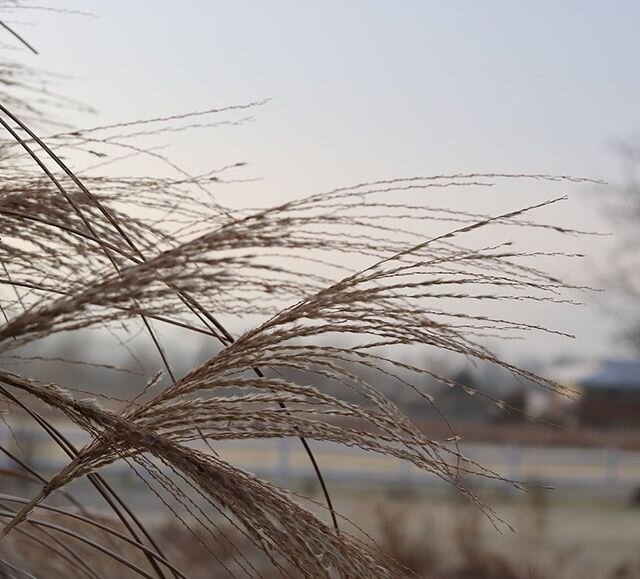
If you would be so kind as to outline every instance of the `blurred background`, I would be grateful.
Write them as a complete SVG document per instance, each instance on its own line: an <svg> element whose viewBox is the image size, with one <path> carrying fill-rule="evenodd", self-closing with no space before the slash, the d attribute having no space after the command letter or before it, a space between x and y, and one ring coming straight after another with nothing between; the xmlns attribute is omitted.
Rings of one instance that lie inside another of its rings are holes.
<svg viewBox="0 0 640 579"><path fill-rule="evenodd" d="M212 188L217 201L231 207L260 207L348 184L405 176L478 172L558 174L601 180L601 184L565 183L552 189L540 182L508 183L486 190L420 194L419 203L489 214L521 208L563 193L570 200L545 209L536 219L589 232L558 242L547 230L520 230L517 243L527 249L585 254L581 259L539 257L538 266L584 288L571 297L584 305L483 305L487 312L572 334L574 338L531 332L514 341L487 338L483 344L507 361L571 388L572 396L561 396L498 369L435 351L412 351L406 362L422 366L487 396L473 396L434 380L425 384L451 425L409 390L379 385L431 438L445 440L454 430L466 455L504 477L522 482L522 490L498 480L468 481L503 522L497 525L436 478L395 460L323 443L312 446L340 511L366 529L406 565L427 576L435 569L444 577L640 577L640 113L639 40L640 5L636 2L418 2L190 2L58 1L51 8L7 13L4 20L30 39L40 54L16 53L14 58L46 73L47 89L70 98L47 115L47 126L86 127L254 102L262 103L221 123L148 136L144 144L191 172L234 166L233 173ZM141 385L158 364L151 345L138 336L119 348L101 331L66 334L1 358L3 365L47 381L70 384L120 397ZM321 501L312 468L296 439L221 443L215 449L238 466ZM43 472L55 472L66 460L30 422L12 413L0 425L3 444ZM126 157L97 168L95 155L75 151L69 157L79 174L147 175L171 171L151 156ZM214 354L210 342L167 332L173 364L183 373ZM140 480L115 463L108 473L154 519L159 511ZM82 358L123 368L115 380L113 370L67 363ZM83 443L83 434L66 423L59 426L74 443ZM253 320L234 320L234 333L249 327ZM509 408L499 409L487 399L503 400ZM5 486L28 483L2 478ZM78 482L78 493L91 493Z"/></svg>

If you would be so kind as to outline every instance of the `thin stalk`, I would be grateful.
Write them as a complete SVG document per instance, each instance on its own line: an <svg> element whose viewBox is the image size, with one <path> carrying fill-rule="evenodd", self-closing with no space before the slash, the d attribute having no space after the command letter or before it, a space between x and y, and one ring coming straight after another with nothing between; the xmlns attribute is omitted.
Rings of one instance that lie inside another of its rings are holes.
<svg viewBox="0 0 640 579"><path fill-rule="evenodd" d="M152 546L164 557L162 552L144 526L126 504L104 479L98 473L91 473L86 476L109 505L137 542L141 543L140 539L134 529L115 503L116 502L124 509L145 536ZM39 414L0 385L0 392L22 408L38 423L71 459L77 456L78 452L74 445L63 436L58 430ZM153 558L147 555L149 562L159 576L164 578L164 574Z"/></svg>
<svg viewBox="0 0 640 579"><path fill-rule="evenodd" d="M88 524L117 538L137 548L146 553L173 571L181 579L188 579L184 574L167 560L148 547L140 543L133 540L126 535L115 530L106 525L87 517L45 504L39 503L37 508L63 515ZM18 497L4 494L0 494L0 500L4 500L21 504L28 504L30 501L22 497Z"/></svg>
<svg viewBox="0 0 640 579"><path fill-rule="evenodd" d="M71 530L52 523L31 518L29 518L25 521L35 526L47 528L60 532L88 545L97 550L128 567L139 575L148 579L154 579L154 577L130 561L111 550L98 543L87 538ZM13 517L15 514L10 511L0 511L0 517Z"/></svg>

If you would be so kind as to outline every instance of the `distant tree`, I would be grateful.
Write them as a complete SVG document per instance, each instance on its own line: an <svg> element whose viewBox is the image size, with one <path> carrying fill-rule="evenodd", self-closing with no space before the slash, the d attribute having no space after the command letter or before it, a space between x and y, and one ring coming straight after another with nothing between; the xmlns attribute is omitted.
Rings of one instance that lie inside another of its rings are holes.
<svg viewBox="0 0 640 579"><path fill-rule="evenodd" d="M601 275L600 285L606 290L604 302L607 311L618 323L620 340L638 354L640 353L640 167L640 138L619 147L623 163L623 176L620 183L613 186L607 195L599 200L604 210L605 216L610 220L615 237L614 248Z"/></svg>

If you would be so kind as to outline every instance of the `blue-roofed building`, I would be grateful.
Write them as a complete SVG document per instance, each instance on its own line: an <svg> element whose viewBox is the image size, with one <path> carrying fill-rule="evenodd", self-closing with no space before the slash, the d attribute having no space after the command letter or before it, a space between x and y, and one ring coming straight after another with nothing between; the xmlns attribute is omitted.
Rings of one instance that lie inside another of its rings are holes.
<svg viewBox="0 0 640 579"><path fill-rule="evenodd" d="M582 388L592 390L600 390L631 391L635 392L640 391L640 360L605 360L596 365L596 366L591 374L583 378L580 384Z"/></svg>
<svg viewBox="0 0 640 579"><path fill-rule="evenodd" d="M552 374L555 380L566 385L579 392L579 398L574 408L576 421L579 425L612 428L626 428L632 426L640 427L640 360L616 360L610 359L564 368Z"/></svg>
<svg viewBox="0 0 640 579"><path fill-rule="evenodd" d="M640 360L603 360L594 368L593 372L585 376L577 385L581 393L577 409L578 421L581 424L597 426L616 427L640 426Z"/></svg>

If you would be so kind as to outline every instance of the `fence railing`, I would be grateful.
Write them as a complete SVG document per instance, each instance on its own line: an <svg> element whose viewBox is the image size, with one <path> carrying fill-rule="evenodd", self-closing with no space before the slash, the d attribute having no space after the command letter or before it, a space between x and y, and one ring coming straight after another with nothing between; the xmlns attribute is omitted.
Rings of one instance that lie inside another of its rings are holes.
<svg viewBox="0 0 640 579"><path fill-rule="evenodd" d="M468 458L507 479L541 485L548 485L560 490L581 489L592 491L607 499L631 493L640 486L640 452L621 450L613 447L601 448L541 447L516 444L506 445L467 443L461 449ZM334 481L353 482L360 485L375 484L397 485L403 488L436 486L445 484L435 475L421 470L406 462L389 457L329 443L318 443L310 441L312 448L326 479ZM301 480L313 480L314 474L306 454L297 439L270 439L265 440L225 441L215 443L216 450L223 457L239 467L265 477L285 487ZM53 472L61 468L68 459L45 434L30 426L12 426L0 425L0 441L4 446L12 449L33 466L45 472ZM65 436L78 446L88 442L86 433L65 425L62 429ZM469 480L477 485L505 484L495 480L472 476ZM0 459L0 468L14 468L11 459L3 455ZM113 472L128 466L116 464L108 470Z"/></svg>

